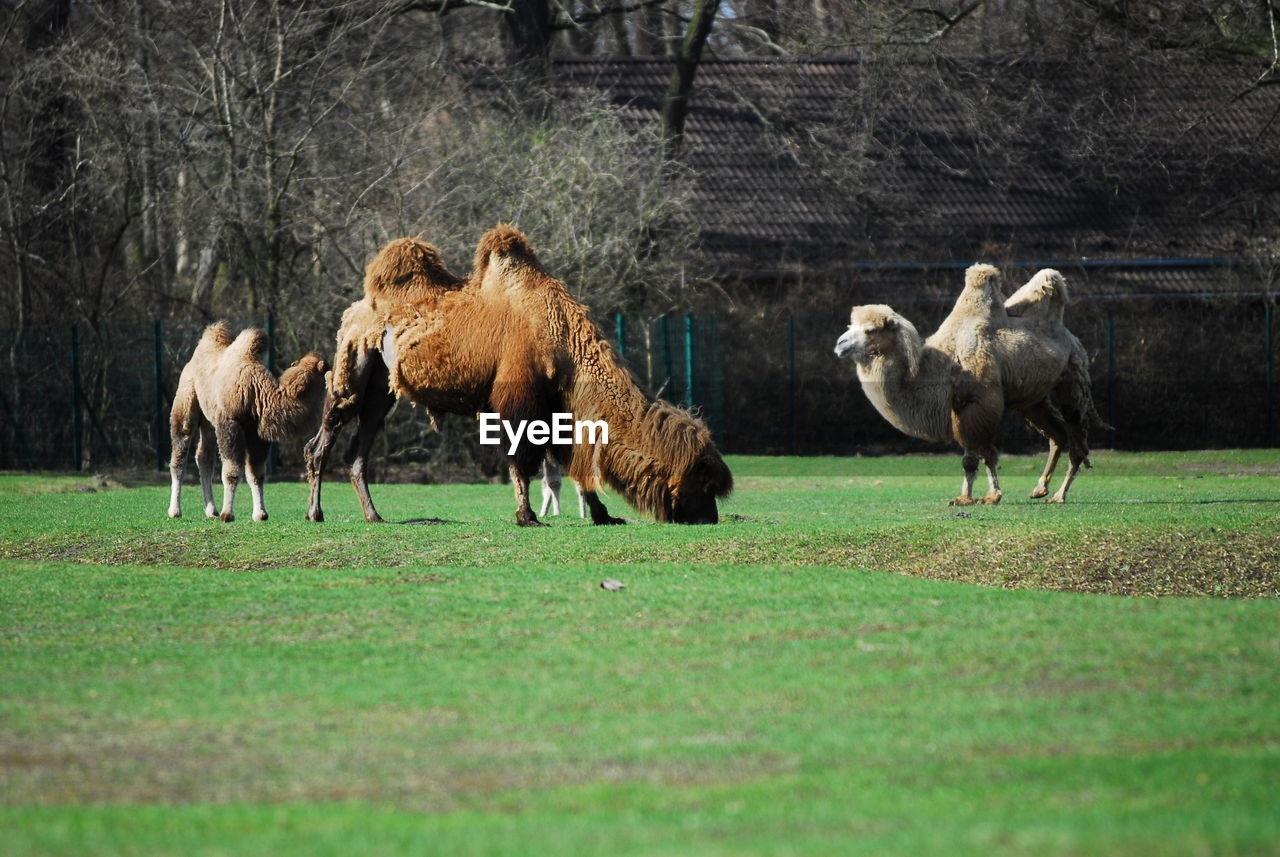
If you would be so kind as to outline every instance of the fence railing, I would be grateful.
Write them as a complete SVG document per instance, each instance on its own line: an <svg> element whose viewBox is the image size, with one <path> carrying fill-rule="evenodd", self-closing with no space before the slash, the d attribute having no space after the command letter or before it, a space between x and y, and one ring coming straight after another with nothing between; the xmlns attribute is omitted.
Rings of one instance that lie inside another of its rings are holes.
<svg viewBox="0 0 1280 857"><path fill-rule="evenodd" d="M787 454L855 454L930 448L899 433L876 413L860 389L853 367L835 358L831 348L847 322L838 312L816 307L784 314L676 314L657 317L612 316L604 331L642 386L668 400L692 407L709 423L720 449L736 453ZM1071 304L1068 321L1091 354L1095 403L1113 429L1093 436L1093 445L1133 449L1280 446L1275 378L1276 348L1274 305L1269 299L1201 301L1085 301ZM0 469L74 469L124 466L166 468L169 454L168 417L178 377L206 324L202 320L29 327L18 340L14 330L0 328ZM426 418L413 408L397 407L377 453L401 465L432 461L451 443L464 450L474 446L474 433L458 424L456 442L430 433ZM949 307L924 301L897 305L923 332L933 329ZM1005 422L1003 449L1040 449L1042 441L1013 416ZM232 321L233 327L274 327L270 318ZM300 450L287 448L279 453L290 468L300 464Z"/></svg>

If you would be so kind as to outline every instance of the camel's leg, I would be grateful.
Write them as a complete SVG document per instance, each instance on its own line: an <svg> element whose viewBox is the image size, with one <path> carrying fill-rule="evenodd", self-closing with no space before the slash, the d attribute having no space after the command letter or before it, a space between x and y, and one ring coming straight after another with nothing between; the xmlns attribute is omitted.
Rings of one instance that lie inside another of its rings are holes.
<svg viewBox="0 0 1280 857"><path fill-rule="evenodd" d="M369 457L378 433L382 428L387 414L395 401L395 396L387 386L388 373L382 361L377 361L369 375L359 412L356 435L352 441L348 454L351 482L359 500L366 521L372 523L384 522L375 508L369 492L367 478Z"/></svg>
<svg viewBox="0 0 1280 857"><path fill-rule="evenodd" d="M1035 487L1030 493L1029 498L1036 499L1047 496L1049 492L1048 487L1061 455L1061 447L1052 437L1049 441L1049 452L1044 470Z"/></svg>
<svg viewBox="0 0 1280 857"><path fill-rule="evenodd" d="M584 490L575 481L574 486L577 494L579 513L580 518L587 518L587 507Z"/></svg>
<svg viewBox="0 0 1280 857"><path fill-rule="evenodd" d="M559 467L550 456L544 462L543 477L541 487L542 502L539 514L542 518L548 516L548 508L552 509L551 516L560 516L559 494L562 486L561 473Z"/></svg>
<svg viewBox="0 0 1280 857"><path fill-rule="evenodd" d="M246 479L250 487L253 507L252 517L254 521L268 521L268 514L265 508L263 484L266 470L266 465L270 444L256 436L246 438L247 455L246 462Z"/></svg>
<svg viewBox="0 0 1280 857"><path fill-rule="evenodd" d="M993 394L976 394L962 407L952 412L952 433L964 450L962 465L964 469L964 479L960 496L951 501L949 505L970 505L976 502L991 504L999 503L1002 498L997 473L998 455L994 443L1000 419L1003 412L1003 400L998 393ZM982 499L974 500L972 492L979 460L985 462L989 484L989 491Z"/></svg>
<svg viewBox="0 0 1280 857"><path fill-rule="evenodd" d="M1048 399L1023 410L1023 416L1035 429L1049 440L1049 453L1044 470L1036 486L1029 495L1034 500L1048 495L1049 484L1060 458L1063 447L1069 445L1070 430L1063 414Z"/></svg>
<svg viewBox="0 0 1280 857"><path fill-rule="evenodd" d="M611 516L595 491L583 491L580 487L580 501L590 510L592 523L596 525L621 525L626 523L624 519Z"/></svg>
<svg viewBox="0 0 1280 857"><path fill-rule="evenodd" d="M988 492L980 501L985 504L997 504L1001 501L1002 497L997 470L999 454L995 447L988 447L981 452L986 469L989 486Z"/></svg>
<svg viewBox="0 0 1280 857"><path fill-rule="evenodd" d="M233 421L227 421L217 427L218 450L223 462L222 477L224 490L222 511L218 517L224 522L234 522L234 502L236 490L242 475L243 464L246 454L246 440L242 427Z"/></svg>
<svg viewBox="0 0 1280 857"><path fill-rule="evenodd" d="M215 431L211 424L202 420L196 454L197 463L205 515L210 518L217 517L218 513L213 490L214 469L217 457L217 441Z"/></svg>
<svg viewBox="0 0 1280 857"><path fill-rule="evenodd" d="M977 474L979 459L978 454L966 449L962 458L962 464L964 475L960 495L950 501L948 505L959 506L973 505L976 501L972 495L972 490Z"/></svg>
<svg viewBox="0 0 1280 857"><path fill-rule="evenodd" d="M518 506L515 517L517 524L521 526L546 526L546 524L538 520L531 507L529 487L530 475L528 471L515 462L509 465L514 487L515 498Z"/></svg>
<svg viewBox="0 0 1280 857"><path fill-rule="evenodd" d="M171 415L171 444L172 448L170 465L171 477L171 500L167 515L172 518L181 517L180 493L192 438L199 430L201 415L194 391L180 389L176 395Z"/></svg>
<svg viewBox="0 0 1280 857"><path fill-rule="evenodd" d="M1060 504L1065 503L1068 492L1079 471L1085 457L1073 450L1069 450L1069 466L1066 474L1057 492L1051 497L1047 498L1044 502Z"/></svg>
<svg viewBox="0 0 1280 857"><path fill-rule="evenodd" d="M364 393L368 384L372 364L383 365L380 356L375 355L375 359L367 359L353 367L347 374L351 381L351 388L341 390L331 390L326 399L320 427L315 437L305 443L304 454L310 493L306 521L323 522L324 517L321 505L322 480L329 456L344 426L360 413ZM335 360L344 358L341 349ZM348 352L345 359L355 359ZM337 376L338 370L336 366L332 377ZM385 387L385 373L382 381Z"/></svg>

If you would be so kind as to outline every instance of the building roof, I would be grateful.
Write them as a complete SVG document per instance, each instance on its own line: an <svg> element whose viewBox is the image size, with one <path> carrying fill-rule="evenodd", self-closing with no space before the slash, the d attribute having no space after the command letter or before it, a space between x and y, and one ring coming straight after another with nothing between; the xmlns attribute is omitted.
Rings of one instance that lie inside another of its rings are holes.
<svg viewBox="0 0 1280 857"><path fill-rule="evenodd" d="M1257 70L1241 60L1122 67L1099 82L1064 65L946 62L894 67L891 79L872 79L884 70L852 59L810 61L746 60L705 61L699 66L682 155L693 173L692 211L698 221L709 266L745 280L834 273L857 281L895 280L887 263L952 265L972 262L1198 259L1190 266L1149 265L1128 268L1114 277L1090 277L1113 292L1221 291L1230 287L1204 259L1274 257L1280 250L1280 86L1250 87ZM557 60L556 81L562 91L602 95L631 122L656 124L671 64L662 58L572 58Z"/></svg>

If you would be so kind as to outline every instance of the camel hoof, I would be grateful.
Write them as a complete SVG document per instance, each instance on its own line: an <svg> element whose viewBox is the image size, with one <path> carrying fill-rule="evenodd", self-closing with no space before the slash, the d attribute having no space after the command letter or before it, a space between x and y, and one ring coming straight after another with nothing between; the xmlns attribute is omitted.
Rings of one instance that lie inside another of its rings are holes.
<svg viewBox="0 0 1280 857"><path fill-rule="evenodd" d="M385 520L377 513L375 512L370 515L366 515L365 519L367 523L385 523Z"/></svg>
<svg viewBox="0 0 1280 857"><path fill-rule="evenodd" d="M260 513L256 512L253 515L253 520L259 522L263 522L268 520L268 514L265 510Z"/></svg>
<svg viewBox="0 0 1280 857"><path fill-rule="evenodd" d="M601 519L592 521L593 525L613 526L616 525L625 525L626 521L621 518L610 516L606 516Z"/></svg>
<svg viewBox="0 0 1280 857"><path fill-rule="evenodd" d="M1002 493L996 492L994 493L990 493L982 498L980 502L987 505L995 505L1000 503L1002 499Z"/></svg>
<svg viewBox="0 0 1280 857"><path fill-rule="evenodd" d="M966 506L973 505L979 502L971 497L957 497L948 502L948 506Z"/></svg>
<svg viewBox="0 0 1280 857"><path fill-rule="evenodd" d="M220 514L218 517L222 522L227 523L233 522L235 519L234 513L228 511Z"/></svg>
<svg viewBox="0 0 1280 857"><path fill-rule="evenodd" d="M210 518L214 518L218 517L218 512L215 506L211 504L205 507L205 513L206 517Z"/></svg>
<svg viewBox="0 0 1280 857"><path fill-rule="evenodd" d="M523 515L519 512L516 513L516 524L523 527L540 527L549 526L546 523L539 521L535 515L530 511L527 515Z"/></svg>
<svg viewBox="0 0 1280 857"><path fill-rule="evenodd" d="M1046 498L1044 501L1047 504L1065 504L1065 497L1061 497L1055 495L1055 496Z"/></svg>
<svg viewBox="0 0 1280 857"><path fill-rule="evenodd" d="M306 514L305 518L307 521L319 523L324 521L324 516L322 510L309 511Z"/></svg>
<svg viewBox="0 0 1280 857"><path fill-rule="evenodd" d="M1045 497L1048 495L1048 490L1045 488L1036 487L1028 496L1032 499L1037 499Z"/></svg>
<svg viewBox="0 0 1280 857"><path fill-rule="evenodd" d="M176 509L171 508L168 512L168 517L177 519L181 517L181 511Z"/></svg>

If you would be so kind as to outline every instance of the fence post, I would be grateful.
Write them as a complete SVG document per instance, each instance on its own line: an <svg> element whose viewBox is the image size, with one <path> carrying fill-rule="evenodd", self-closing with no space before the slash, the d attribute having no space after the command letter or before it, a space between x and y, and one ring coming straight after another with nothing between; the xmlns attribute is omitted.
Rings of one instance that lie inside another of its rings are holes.
<svg viewBox="0 0 1280 857"><path fill-rule="evenodd" d="M1111 427L1109 431L1109 448L1115 449L1116 432L1115 393L1116 382L1114 338L1114 311L1108 307L1106 321L1107 375L1108 422Z"/></svg>
<svg viewBox="0 0 1280 857"><path fill-rule="evenodd" d="M692 313L686 313L685 320L686 392L687 405L691 408L695 405L694 394L694 322Z"/></svg>
<svg viewBox="0 0 1280 857"><path fill-rule="evenodd" d="M276 374L275 357L276 352L275 345L275 323L273 314L268 314L266 321L266 331L268 338L266 357L266 366L273 376ZM277 464L277 446L274 442L269 445L265 474L269 477L275 477Z"/></svg>
<svg viewBox="0 0 1280 857"><path fill-rule="evenodd" d="M626 355L625 324L623 313L616 313L616 330L619 356L625 359Z"/></svg>
<svg viewBox="0 0 1280 857"><path fill-rule="evenodd" d="M79 471L83 457L82 436L82 417L80 405L82 394L80 376L80 362L78 326L73 324L70 329L72 397L72 441L73 469Z"/></svg>
<svg viewBox="0 0 1280 857"><path fill-rule="evenodd" d="M798 454L797 449L796 364L794 315L789 312L787 317L788 367L788 417L789 453L794 456Z"/></svg>
<svg viewBox="0 0 1280 857"><path fill-rule="evenodd" d="M153 323L153 384L155 411L155 445L157 469L161 471L165 470L164 442L165 428L163 401L162 372L162 328L160 319L156 319Z"/></svg>
<svg viewBox="0 0 1280 857"><path fill-rule="evenodd" d="M1274 388L1274 350L1273 327L1273 301L1268 297L1265 301L1264 306L1266 359L1265 360L1265 382L1267 402L1267 417L1266 442L1273 446L1277 445L1276 430L1276 404Z"/></svg>
<svg viewBox="0 0 1280 857"><path fill-rule="evenodd" d="M664 380L662 386L666 386L672 379L672 359L670 343L669 326L668 317L664 314L659 320L660 334L662 338L664 369Z"/></svg>

